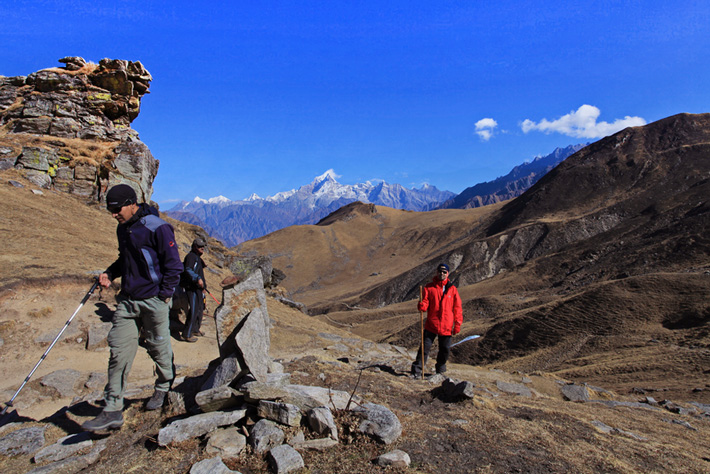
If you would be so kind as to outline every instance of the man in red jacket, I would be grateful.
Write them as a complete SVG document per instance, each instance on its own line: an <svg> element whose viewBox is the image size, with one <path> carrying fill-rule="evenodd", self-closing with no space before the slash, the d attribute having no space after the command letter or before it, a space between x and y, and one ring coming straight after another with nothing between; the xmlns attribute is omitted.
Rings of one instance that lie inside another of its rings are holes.
<svg viewBox="0 0 710 474"><path fill-rule="evenodd" d="M437 268L433 281L424 287L421 301L417 304L420 312L427 311L427 319L424 327L423 346L424 361L422 363L422 350L421 345L411 369L412 376L421 377L423 368L426 364L428 354L435 339L438 335L439 352L438 351L435 369L438 374L446 373L446 363L449 356L452 336L459 333L463 319L462 314L462 304L457 288L448 280L449 272L449 266L442 262Z"/></svg>

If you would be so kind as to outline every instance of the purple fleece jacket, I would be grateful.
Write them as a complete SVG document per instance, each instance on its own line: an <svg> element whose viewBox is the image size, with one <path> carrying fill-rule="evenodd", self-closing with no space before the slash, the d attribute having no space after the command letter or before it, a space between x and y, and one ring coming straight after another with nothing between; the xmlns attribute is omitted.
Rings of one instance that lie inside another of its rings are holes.
<svg viewBox="0 0 710 474"><path fill-rule="evenodd" d="M157 296L163 299L171 298L179 280L183 267L178 251L172 226L158 217L158 211L153 207L143 203L131 220L117 227L119 254L118 258L106 271L110 279L122 276L121 293L133 299L145 299Z"/></svg>

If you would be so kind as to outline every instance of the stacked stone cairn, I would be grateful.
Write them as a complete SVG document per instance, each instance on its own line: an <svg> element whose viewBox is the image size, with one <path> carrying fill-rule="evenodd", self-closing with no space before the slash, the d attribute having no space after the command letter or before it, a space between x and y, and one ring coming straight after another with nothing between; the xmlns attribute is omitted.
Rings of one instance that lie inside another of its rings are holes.
<svg viewBox="0 0 710 474"><path fill-rule="evenodd" d="M153 192L152 185L158 170L158 162L130 125L140 112L141 99L148 91L152 76L139 61L104 59L97 65L88 63L81 57L67 57L59 60L66 67L46 69L24 76L8 77L0 76L0 127L8 132L0 138L0 170L14 168L21 170L27 179L40 188L51 189L100 200L103 192L114 184L125 183L135 188L140 199L148 203ZM85 149L83 153L77 153L78 146Z"/></svg>
<svg viewBox="0 0 710 474"><path fill-rule="evenodd" d="M223 467L222 458L236 457L249 445L255 454L266 455L274 472L283 473L305 467L299 451L310 449L321 450L338 445L339 432L333 411L348 410L361 419L359 430L384 444L391 444L401 436L402 427L395 414L384 406L363 402L357 395L325 388L290 384L290 374L284 373L282 365L269 358L271 321L268 315L262 272L257 269L242 280L223 290L223 302L215 313L220 357L212 363L201 379L192 383L185 381L170 392L170 409L177 418L159 431L158 442L161 446L170 446L190 439L206 437L206 452L214 457L193 466L192 472L232 472ZM288 439L283 428L298 434Z"/></svg>

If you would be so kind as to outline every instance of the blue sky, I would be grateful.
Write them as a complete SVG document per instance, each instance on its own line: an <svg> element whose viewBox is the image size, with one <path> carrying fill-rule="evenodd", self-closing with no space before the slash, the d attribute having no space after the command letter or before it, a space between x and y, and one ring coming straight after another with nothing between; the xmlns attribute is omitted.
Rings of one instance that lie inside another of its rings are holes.
<svg viewBox="0 0 710 474"><path fill-rule="evenodd" d="M255 192L263 197L303 185L332 167L344 185L381 179L414 188L426 183L457 193L474 184L504 175L514 166L562 146L593 141L627 126L648 123L680 112L710 113L710 3L703 1L434 1L288 1L230 2L61 0L0 2L0 75L13 76L62 65L56 61L64 56L80 56L95 63L104 58L140 60L155 78L133 125L160 163L153 199L166 208L178 200L221 195L240 200Z"/></svg>

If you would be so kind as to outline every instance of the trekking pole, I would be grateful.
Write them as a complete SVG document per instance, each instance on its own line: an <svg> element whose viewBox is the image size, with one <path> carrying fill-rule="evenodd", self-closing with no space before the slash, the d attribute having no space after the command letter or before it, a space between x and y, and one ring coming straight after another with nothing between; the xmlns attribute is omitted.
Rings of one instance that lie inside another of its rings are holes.
<svg viewBox="0 0 710 474"><path fill-rule="evenodd" d="M1 415L5 415L8 409L13 406L13 402L20 392L28 382L34 373L60 338L74 318L93 293L99 284L99 279L96 278L91 288L81 301L80 304L50 345L41 357L32 370L27 376L21 385L10 400L0 414Z"/></svg>
<svg viewBox="0 0 710 474"><path fill-rule="evenodd" d="M421 338L421 359L422 363L421 374L421 378L423 381L424 377L425 362L424 357L424 322L423 313L424 312L420 311L420 316ZM420 284L419 291L419 302L423 301L423 290Z"/></svg>
<svg viewBox="0 0 710 474"><path fill-rule="evenodd" d="M209 291L210 290L205 289L206 292L214 299L216 303L221 304L220 301L215 298Z"/></svg>

